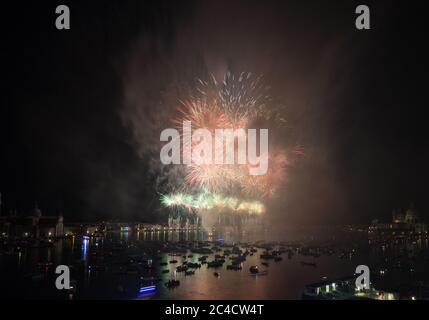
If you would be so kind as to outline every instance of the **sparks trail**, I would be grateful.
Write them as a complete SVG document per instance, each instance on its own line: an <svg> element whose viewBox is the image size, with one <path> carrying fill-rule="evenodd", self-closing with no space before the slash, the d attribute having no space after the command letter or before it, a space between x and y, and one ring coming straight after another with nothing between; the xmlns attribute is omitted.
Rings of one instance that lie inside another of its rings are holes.
<svg viewBox="0 0 429 320"><path fill-rule="evenodd" d="M195 129L202 128L209 130L214 136L216 129L221 128L235 130L244 129L245 134L243 138L248 141L247 129L256 129L257 124L262 128L268 128L284 121L272 104L272 99L268 93L268 88L263 86L261 80L262 76L255 77L250 73L242 73L237 76L228 72L220 83L212 75L207 82L199 79L195 94L186 99L181 100L178 109L179 116L171 119L183 136L180 127L184 121L190 121ZM229 193L237 190L249 196L272 197L284 182L287 168L290 163L286 150L280 145L272 143L269 146L269 168L266 174L258 176L249 175L249 165L236 163L231 165L207 164L200 164L190 163L185 168L185 182L191 188L203 188L215 192ZM238 137L235 137L231 145L216 145L211 153L223 152L228 148L233 148L235 155L238 155ZM192 149L201 142L187 141L182 148ZM208 148L214 147L204 146Z"/></svg>
<svg viewBox="0 0 429 320"><path fill-rule="evenodd" d="M205 190L204 191L194 195L182 193L166 194L161 196L161 202L164 206L172 208L177 207L186 209L190 211L203 209L204 210L230 211L236 213L257 214L261 214L265 212L265 207L261 202L256 200L250 201L243 200L236 197L226 196L216 193L209 192Z"/></svg>

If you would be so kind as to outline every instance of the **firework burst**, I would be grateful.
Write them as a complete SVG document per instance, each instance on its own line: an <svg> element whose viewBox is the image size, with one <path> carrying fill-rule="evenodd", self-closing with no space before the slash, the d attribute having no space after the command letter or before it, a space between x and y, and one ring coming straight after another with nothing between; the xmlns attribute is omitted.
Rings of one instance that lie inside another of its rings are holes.
<svg viewBox="0 0 429 320"><path fill-rule="evenodd" d="M248 129L269 129L271 134L283 126L284 121L268 94L268 88L261 85L261 77L254 77L249 73L242 73L236 76L228 72L222 81L218 81L212 76L206 81L198 80L195 92L186 98L180 100L176 112L176 116L169 119L176 127L182 142L183 149L192 150L196 147L206 143L200 150L211 150L211 154L222 154L225 161L225 154L229 151L234 150L234 160L232 164L219 164L215 162L205 163L197 163L193 161L185 165L181 165L180 170L173 175L182 178L170 180L170 187L168 191L161 192L161 204L172 210L205 213L220 213L227 212L236 213L261 214L267 211L264 202L278 194L286 179L287 169L293 162L293 158L302 155L303 151L301 147L297 147L288 152L283 142L271 138L268 147L268 168L266 173L262 175L251 175L250 170L255 164L242 164L237 162L240 141L248 147L250 138ZM197 141L193 139L184 139L185 122L192 124L192 130L203 129L208 130L212 137L216 137L216 131L220 129L232 131L234 135L232 139L223 139L223 143L218 144L204 139Z"/></svg>
<svg viewBox="0 0 429 320"><path fill-rule="evenodd" d="M165 206L171 208L177 207L186 209L190 211L194 210L207 210L230 211L235 213L239 213L262 214L265 210L265 206L261 202L256 200L250 201L243 200L239 198L230 196L223 196L217 193L208 192L206 190L195 195L180 193L169 194L161 196L161 203Z"/></svg>
<svg viewBox="0 0 429 320"><path fill-rule="evenodd" d="M185 121L191 121L193 128L205 128L213 134L217 128L231 129L235 132L240 130L240 138L248 142L247 131L253 124L262 123L267 126L281 119L270 104L271 100L266 88L260 84L261 76L254 79L250 73L241 73L238 77L228 72L222 81L218 82L213 76L207 81L198 80L197 95L181 102L179 109L179 117L173 119L173 124L180 125ZM249 196L270 197L274 196L279 187L284 181L286 167L288 163L285 152L280 146L270 145L269 166L267 174L259 176L253 176L249 174L249 164L200 164L190 163L185 170L185 181L191 188L203 188L215 192L241 192ZM232 146L215 146L214 148L210 145L213 154L219 151L223 153ZM238 137L234 137L232 147L235 152L235 157L238 157ZM191 141L191 148L200 143ZM225 148L217 151L216 148Z"/></svg>

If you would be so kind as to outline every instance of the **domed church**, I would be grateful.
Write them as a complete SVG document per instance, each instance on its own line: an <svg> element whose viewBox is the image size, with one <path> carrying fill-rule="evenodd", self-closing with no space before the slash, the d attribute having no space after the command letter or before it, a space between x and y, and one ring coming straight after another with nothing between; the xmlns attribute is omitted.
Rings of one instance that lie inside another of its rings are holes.
<svg viewBox="0 0 429 320"><path fill-rule="evenodd" d="M27 237L36 239L54 237L62 237L64 234L64 226L62 212L57 216L44 216L36 203L34 208L28 216L18 216L16 210L11 211L9 215L4 215L0 216L0 230L3 235L6 235L10 238L23 238Z"/></svg>
<svg viewBox="0 0 429 320"><path fill-rule="evenodd" d="M419 234L427 232L427 225L420 219L416 210L412 203L409 208L404 212L394 210L392 213L392 221L389 223L378 223L378 220L374 220L374 222L370 225L369 229L369 233L374 235L378 234L387 235L391 235L395 236Z"/></svg>

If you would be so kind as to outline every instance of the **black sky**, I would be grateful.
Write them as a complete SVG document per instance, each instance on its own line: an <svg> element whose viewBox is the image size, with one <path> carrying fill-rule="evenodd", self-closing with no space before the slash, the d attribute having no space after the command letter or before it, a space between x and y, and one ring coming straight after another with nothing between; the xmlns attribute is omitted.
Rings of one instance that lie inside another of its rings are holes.
<svg viewBox="0 0 429 320"><path fill-rule="evenodd" d="M69 1L58 3L54 1L30 2L4 6L1 11L1 38L2 88L0 118L0 190L5 211L16 207L21 214L27 214L36 200L44 213L54 214L61 210L67 219L130 218L150 221L156 219L156 203L145 160L138 156L129 127L123 125L120 116L128 83L122 75L141 56L155 74L165 71L168 64L178 64L173 69L191 73L188 61L202 61L208 71L215 73L224 68L263 73L276 94L284 99L297 139L306 149L306 155L291 173L285 203L278 204L278 214L285 212L286 220L301 223L320 223L367 222L374 217L388 218L393 208L405 208L413 201L422 215L428 217L427 185L428 169L426 100L427 84L427 57L424 9L420 1L406 4L394 1L237 1ZM371 31L357 31L354 27L354 8L363 2L371 7ZM71 30L61 31L55 29L55 7L60 4L68 4L71 11ZM153 85L142 81L142 88Z"/></svg>

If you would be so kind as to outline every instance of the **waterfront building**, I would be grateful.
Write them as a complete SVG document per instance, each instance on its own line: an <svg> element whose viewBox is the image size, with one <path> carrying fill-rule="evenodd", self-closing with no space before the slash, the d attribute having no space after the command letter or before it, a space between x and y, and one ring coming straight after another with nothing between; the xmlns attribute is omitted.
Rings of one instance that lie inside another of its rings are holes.
<svg viewBox="0 0 429 320"><path fill-rule="evenodd" d="M3 236L7 236L9 238L20 238L27 237L35 239L53 237L62 237L64 234L64 225L62 213L57 216L43 216L41 211L36 204L30 215L26 216L22 216L18 215L16 210L12 210L9 215L0 217L0 232Z"/></svg>
<svg viewBox="0 0 429 320"><path fill-rule="evenodd" d="M303 294L303 299L310 300L344 300L365 299L388 300L395 300L400 299L398 295L394 293L381 291L374 288L371 283L369 289L357 289L356 282L357 275L353 275L335 279L329 279L306 285Z"/></svg>
<svg viewBox="0 0 429 320"><path fill-rule="evenodd" d="M181 214L177 214L177 216L172 215L174 214L169 214L167 222L167 228L170 230L196 230L200 228L201 226L201 217L195 214L193 215L186 215L182 216Z"/></svg>
<svg viewBox="0 0 429 320"><path fill-rule="evenodd" d="M371 224L368 229L368 234L371 236L402 236L417 235L427 233L428 229L426 224L420 218L415 209L412 204L405 212L393 210L392 214L392 218L391 222L385 223L381 223L377 220L374 220Z"/></svg>

